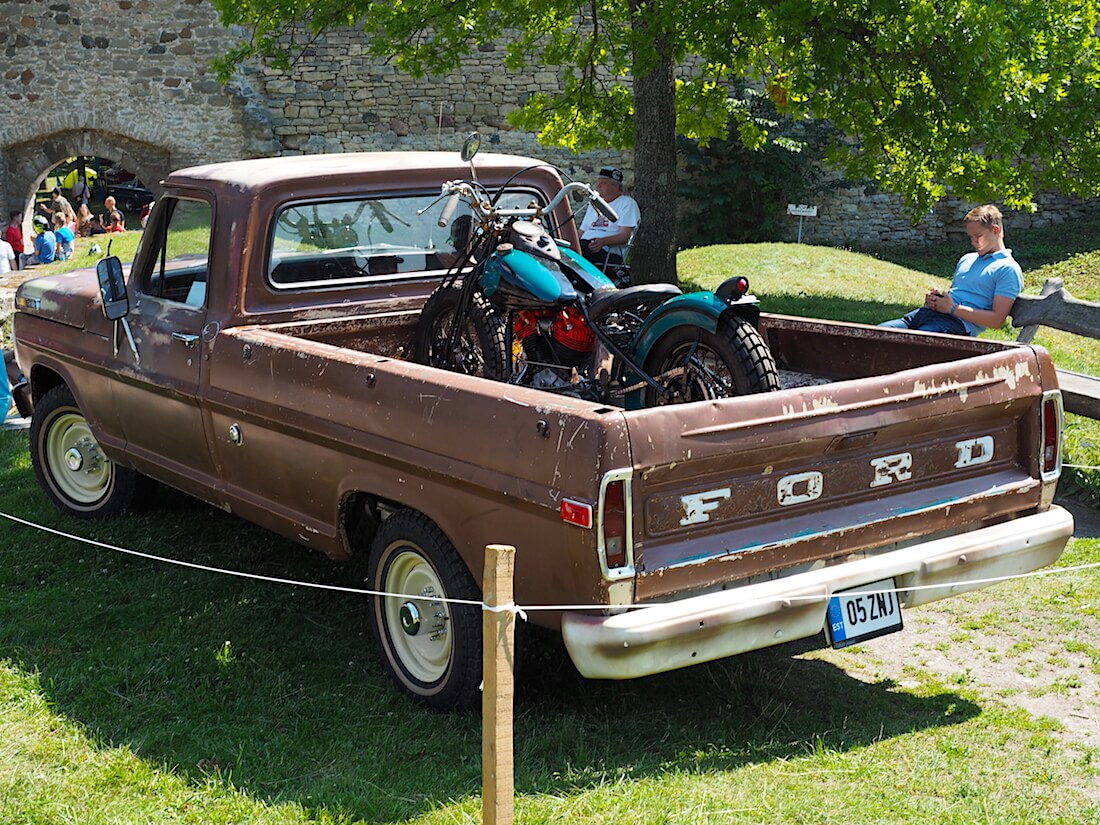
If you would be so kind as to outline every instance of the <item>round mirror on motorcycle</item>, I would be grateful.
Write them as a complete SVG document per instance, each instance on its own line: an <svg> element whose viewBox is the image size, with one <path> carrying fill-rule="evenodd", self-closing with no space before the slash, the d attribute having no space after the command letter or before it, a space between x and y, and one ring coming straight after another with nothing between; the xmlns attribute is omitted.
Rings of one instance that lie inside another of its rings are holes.
<svg viewBox="0 0 1100 825"><path fill-rule="evenodd" d="M477 132L472 132L466 138L462 146L461 153L461 157L464 162L470 162L479 151L481 144L481 135Z"/></svg>

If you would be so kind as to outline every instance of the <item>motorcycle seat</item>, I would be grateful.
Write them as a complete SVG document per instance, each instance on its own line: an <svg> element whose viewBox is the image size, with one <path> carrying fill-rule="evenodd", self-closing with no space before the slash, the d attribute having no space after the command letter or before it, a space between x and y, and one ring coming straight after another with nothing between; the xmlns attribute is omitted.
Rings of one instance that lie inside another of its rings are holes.
<svg viewBox="0 0 1100 825"><path fill-rule="evenodd" d="M600 288L593 292L588 303L588 314L593 321L597 322L614 313L634 310L640 307L647 307L661 303L681 293L680 288L673 284L644 284L621 289L610 287Z"/></svg>

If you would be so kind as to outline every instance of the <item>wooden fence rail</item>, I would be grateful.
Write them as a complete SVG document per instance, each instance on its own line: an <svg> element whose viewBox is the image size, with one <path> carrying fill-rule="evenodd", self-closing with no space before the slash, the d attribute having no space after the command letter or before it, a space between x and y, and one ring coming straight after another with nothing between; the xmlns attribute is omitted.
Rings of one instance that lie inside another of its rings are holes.
<svg viewBox="0 0 1100 825"><path fill-rule="evenodd" d="M1021 342L1030 343L1040 325L1095 339L1100 339L1100 304L1074 298L1065 288L1061 278L1047 279L1039 296L1020 295L1014 303L1011 315L1013 327L1023 327L1017 339ZM1058 378L1066 411L1100 420L1100 377L1066 370L1057 369Z"/></svg>

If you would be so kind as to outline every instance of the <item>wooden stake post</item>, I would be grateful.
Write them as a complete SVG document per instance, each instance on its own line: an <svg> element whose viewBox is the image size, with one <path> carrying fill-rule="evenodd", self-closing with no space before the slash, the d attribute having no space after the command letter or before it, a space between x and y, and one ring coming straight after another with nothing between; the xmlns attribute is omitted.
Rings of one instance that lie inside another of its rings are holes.
<svg viewBox="0 0 1100 825"><path fill-rule="evenodd" d="M502 612L483 610L483 825L512 825L514 788L513 720L514 686L514 643L515 615L512 611ZM483 578L483 600L488 607L513 604L514 547L503 545L487 545Z"/></svg>

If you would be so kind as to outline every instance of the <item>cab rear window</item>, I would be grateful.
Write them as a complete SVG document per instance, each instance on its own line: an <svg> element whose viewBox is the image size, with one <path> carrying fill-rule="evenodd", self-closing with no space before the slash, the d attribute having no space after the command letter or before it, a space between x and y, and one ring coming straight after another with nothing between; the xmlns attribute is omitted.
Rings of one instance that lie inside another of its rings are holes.
<svg viewBox="0 0 1100 825"><path fill-rule="evenodd" d="M288 204L278 212L272 236L267 272L269 282L275 289L295 289L338 286L365 280L416 277L444 271L453 264L470 231L472 216L464 203L447 227L438 227L438 221L446 202L436 194L425 194ZM505 193L501 202L507 206L525 206L535 199L534 193L525 189Z"/></svg>

